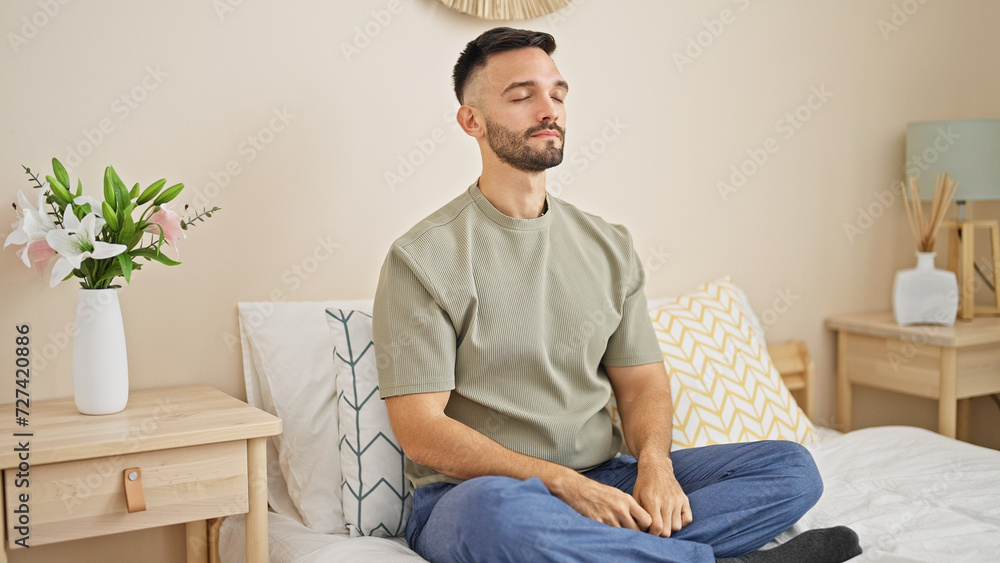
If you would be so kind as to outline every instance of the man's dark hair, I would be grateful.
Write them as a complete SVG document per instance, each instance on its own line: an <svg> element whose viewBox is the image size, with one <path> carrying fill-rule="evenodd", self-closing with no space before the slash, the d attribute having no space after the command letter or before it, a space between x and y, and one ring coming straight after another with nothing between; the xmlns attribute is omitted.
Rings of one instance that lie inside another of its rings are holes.
<svg viewBox="0 0 1000 563"><path fill-rule="evenodd" d="M556 43L554 37L548 33L502 27L498 27L487 31L468 43L458 59L453 72L453 82L456 95L460 103L464 105L464 89L469 79L474 72L485 65L489 55L502 52L531 47L541 48L546 54L550 55L556 50Z"/></svg>

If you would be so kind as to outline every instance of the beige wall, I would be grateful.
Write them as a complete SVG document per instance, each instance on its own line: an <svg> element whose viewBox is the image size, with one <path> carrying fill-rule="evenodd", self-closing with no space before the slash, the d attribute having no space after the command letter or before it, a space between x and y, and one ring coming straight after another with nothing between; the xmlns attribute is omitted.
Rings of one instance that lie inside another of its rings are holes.
<svg viewBox="0 0 1000 563"><path fill-rule="evenodd" d="M99 195L103 167L112 163L128 183L166 178L188 184L179 202L220 206L224 210L181 242L181 267L148 266L120 294L127 329L132 389L201 382L243 397L235 303L248 300L309 300L370 297L390 241L474 181L479 167L477 147L454 126L449 71L462 45L491 24L450 12L432 0L244 2L219 15L211 2L105 2L69 2L48 18L36 1L3 2L0 11L7 44L1 47L0 202L13 202L17 188L28 190L20 164L43 170L53 155L63 160L91 195ZM571 85L567 160L550 174L552 192L630 228L649 270L648 295L664 297L728 273L746 289L772 340L807 339L818 366L819 423L834 423L834 336L822 326L830 314L889 308L892 274L915 263L902 209L897 199L852 239L844 231L901 176L905 124L912 120L1000 116L1000 6L988 0L925 0L615 2L580 0L559 15L516 25L551 31L560 41L556 61ZM36 399L71 396L71 352L66 335L77 293L71 281L52 289L8 250L0 254L1 326L31 323L36 364L31 390ZM13 561L104 560L102 549L130 550L163 545L163 561L181 558L180 527L31 551ZM857 395L857 423L864 425L904 422L934 428L936 419L932 402L861 390ZM774 151L744 185L722 197L716 185L766 143ZM975 403L976 440L984 443L1000 422L996 406L983 398ZM725 9L730 22L686 63L676 60ZM892 18L894 7L916 9L896 31L880 32L879 21ZM11 365L13 345L0 346L1 365ZM806 118L793 127L784 116L797 110ZM1000 216L1000 208L981 206L978 215ZM264 150L250 152L247 137L256 137ZM71 163L68 146L89 154ZM45 23L31 33L21 18ZM390 187L386 173L408 174ZM4 206L3 234L14 215ZM418 163L410 170L399 168L407 157ZM12 384L0 396L13 401Z"/></svg>

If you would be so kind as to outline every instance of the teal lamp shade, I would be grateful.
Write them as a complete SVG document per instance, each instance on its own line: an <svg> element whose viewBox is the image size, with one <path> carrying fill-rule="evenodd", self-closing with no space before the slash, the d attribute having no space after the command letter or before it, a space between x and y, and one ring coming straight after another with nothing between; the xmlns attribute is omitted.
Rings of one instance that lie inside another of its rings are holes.
<svg viewBox="0 0 1000 563"><path fill-rule="evenodd" d="M1000 119L971 119L912 122L908 124L906 138L906 175L917 177L920 185L921 200L932 201L936 175L946 173L958 183L955 201L1000 200Z"/></svg>

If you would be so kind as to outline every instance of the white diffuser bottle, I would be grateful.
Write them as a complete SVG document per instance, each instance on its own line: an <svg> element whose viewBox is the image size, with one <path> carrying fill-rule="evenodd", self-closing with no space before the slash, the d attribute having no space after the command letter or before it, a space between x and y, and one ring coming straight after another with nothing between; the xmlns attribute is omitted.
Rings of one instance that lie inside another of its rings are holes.
<svg viewBox="0 0 1000 563"><path fill-rule="evenodd" d="M895 276L893 300L896 322L900 325L921 324L954 325L958 309L959 298L957 278L954 272L934 268L935 252L917 252L918 261L916 268L898 271Z"/></svg>

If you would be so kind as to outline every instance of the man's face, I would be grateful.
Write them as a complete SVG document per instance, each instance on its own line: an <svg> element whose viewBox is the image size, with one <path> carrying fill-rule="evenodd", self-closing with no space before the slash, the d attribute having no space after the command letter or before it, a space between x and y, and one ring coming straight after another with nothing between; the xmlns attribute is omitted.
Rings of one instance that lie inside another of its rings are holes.
<svg viewBox="0 0 1000 563"><path fill-rule="evenodd" d="M473 80L469 104L477 106L484 112L487 142L499 159L516 169L528 172L539 172L558 165L563 159L566 120L564 100L569 88L549 56L540 48L527 48L491 55L484 66Z"/></svg>

